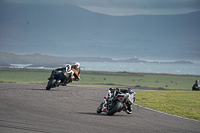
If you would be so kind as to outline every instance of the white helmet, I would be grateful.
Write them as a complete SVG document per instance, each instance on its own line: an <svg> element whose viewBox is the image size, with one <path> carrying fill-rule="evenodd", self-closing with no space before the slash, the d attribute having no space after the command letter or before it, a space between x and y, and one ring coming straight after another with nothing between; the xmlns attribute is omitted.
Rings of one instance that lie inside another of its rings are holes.
<svg viewBox="0 0 200 133"><path fill-rule="evenodd" d="M72 65L68 64L66 66L66 72L69 72L71 70L71 66Z"/></svg>
<svg viewBox="0 0 200 133"><path fill-rule="evenodd" d="M75 63L76 68L80 68L80 63L78 62Z"/></svg>

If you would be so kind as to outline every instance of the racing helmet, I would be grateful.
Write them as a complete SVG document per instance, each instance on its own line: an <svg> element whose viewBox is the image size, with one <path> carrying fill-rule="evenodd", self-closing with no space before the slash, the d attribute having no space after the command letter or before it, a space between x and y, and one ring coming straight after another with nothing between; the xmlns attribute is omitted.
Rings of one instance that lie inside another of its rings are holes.
<svg viewBox="0 0 200 133"><path fill-rule="evenodd" d="M68 64L66 66L66 72L69 72L71 70L71 66L72 65Z"/></svg>
<svg viewBox="0 0 200 133"><path fill-rule="evenodd" d="M78 62L75 63L76 68L80 68L80 63Z"/></svg>

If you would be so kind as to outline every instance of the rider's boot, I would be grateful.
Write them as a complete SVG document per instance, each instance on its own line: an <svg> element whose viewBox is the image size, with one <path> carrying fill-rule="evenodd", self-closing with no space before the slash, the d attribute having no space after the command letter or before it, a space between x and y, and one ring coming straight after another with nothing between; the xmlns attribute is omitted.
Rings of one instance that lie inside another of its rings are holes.
<svg viewBox="0 0 200 133"><path fill-rule="evenodd" d="M127 104L127 108L128 106L126 113L128 114L132 114L132 104Z"/></svg>
<svg viewBox="0 0 200 133"><path fill-rule="evenodd" d="M62 86L66 86L67 82L67 78L65 76L62 81L62 85L61 83Z"/></svg>
<svg viewBox="0 0 200 133"><path fill-rule="evenodd" d="M62 86L66 86L67 82L66 78L63 82Z"/></svg>
<svg viewBox="0 0 200 133"><path fill-rule="evenodd" d="M71 82L71 78L67 78L69 79L65 78L64 82L63 80L63 85L61 86L67 86L65 85Z"/></svg>

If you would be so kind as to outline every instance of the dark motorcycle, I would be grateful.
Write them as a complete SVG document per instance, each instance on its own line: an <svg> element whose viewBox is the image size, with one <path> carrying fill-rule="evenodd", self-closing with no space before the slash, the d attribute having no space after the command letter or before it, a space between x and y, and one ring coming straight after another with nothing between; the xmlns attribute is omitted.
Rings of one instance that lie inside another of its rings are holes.
<svg viewBox="0 0 200 133"><path fill-rule="evenodd" d="M69 81L70 78L70 74L68 72L67 74L66 78L67 76L67 80L64 80L63 76L64 77L64 75L63 75L59 72L55 72L57 73L54 73L52 78L50 79L49 80L46 87L46 90L50 90L52 88L59 87L61 85L65 86L66 84L70 83L70 79Z"/></svg>
<svg viewBox="0 0 200 133"><path fill-rule="evenodd" d="M99 113L104 112L108 114L106 115L113 115L118 112L125 111L126 113L128 106L127 108L128 103L131 107L132 105L135 100L135 94L137 94L133 91L131 89L128 93L128 91L123 93L123 92L118 91L114 92L117 93L111 98L109 98L110 93L108 90L108 93L101 104L100 105L97 109L97 113Z"/></svg>
<svg viewBox="0 0 200 133"><path fill-rule="evenodd" d="M193 91L198 90L200 90L200 87L199 80L196 80L195 83L192 88Z"/></svg>
<svg viewBox="0 0 200 133"><path fill-rule="evenodd" d="M193 85L192 89L193 91L198 90L200 90L200 86L196 85Z"/></svg>

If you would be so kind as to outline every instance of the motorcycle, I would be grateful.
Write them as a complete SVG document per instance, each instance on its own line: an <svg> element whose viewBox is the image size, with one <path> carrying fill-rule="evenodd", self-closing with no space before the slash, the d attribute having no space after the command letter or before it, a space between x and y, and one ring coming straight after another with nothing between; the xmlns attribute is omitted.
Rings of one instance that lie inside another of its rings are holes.
<svg viewBox="0 0 200 133"><path fill-rule="evenodd" d="M195 83L192 88L193 91L198 90L200 90L200 87L199 80L196 80Z"/></svg>
<svg viewBox="0 0 200 133"><path fill-rule="evenodd" d="M132 106L133 102L135 101L135 97L136 93L133 91L129 89L123 92L117 91L115 91L112 98L111 95L112 95L110 91L108 91L108 93L101 104L100 105L97 109L97 113L99 113L104 112L108 114L106 115L113 115L118 112L125 111L127 113L128 106L126 105Z"/></svg>
<svg viewBox="0 0 200 133"><path fill-rule="evenodd" d="M193 84L192 91L199 90L200 90L200 86L196 85L194 85Z"/></svg>
<svg viewBox="0 0 200 133"><path fill-rule="evenodd" d="M60 85L64 86L69 83L70 83L70 79L69 81L70 77L70 73L67 73L66 78L67 76L67 78L66 82L67 80L66 84L64 81L63 83L63 76L65 76L60 73L62 72L56 72L52 75L54 76L50 79L48 81L46 88L46 90L50 90L52 88L59 87Z"/></svg>

